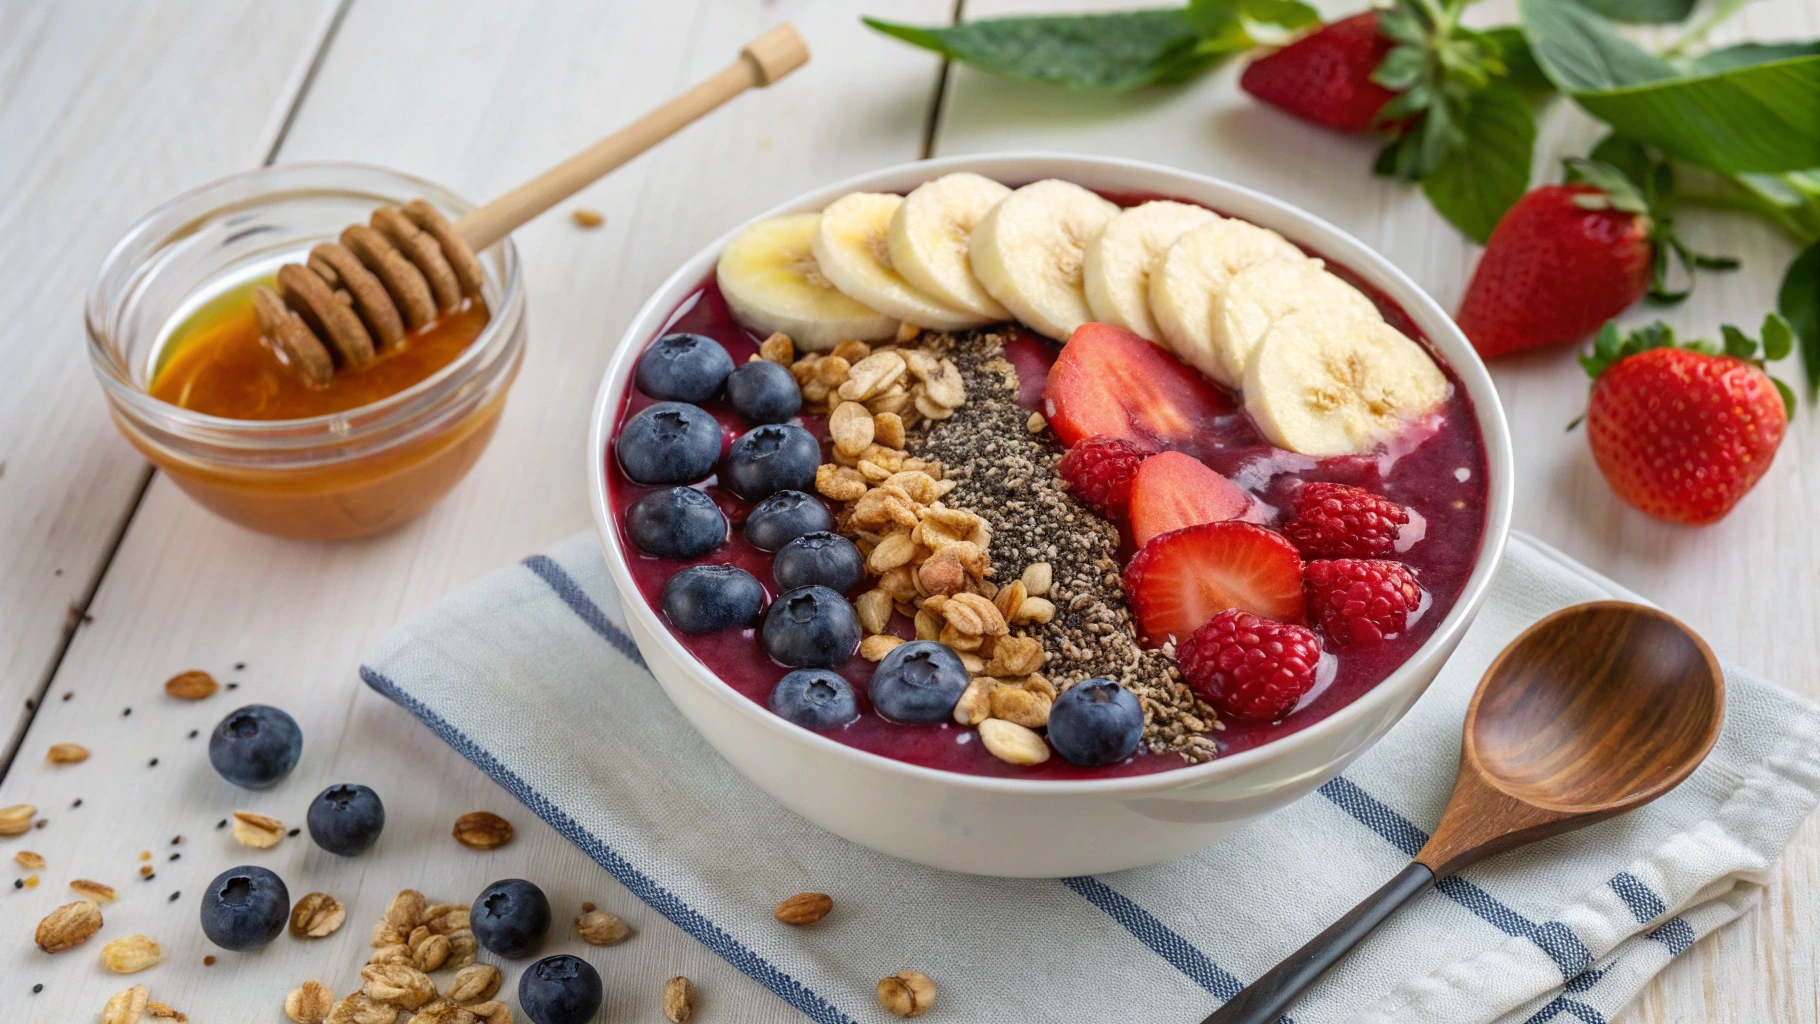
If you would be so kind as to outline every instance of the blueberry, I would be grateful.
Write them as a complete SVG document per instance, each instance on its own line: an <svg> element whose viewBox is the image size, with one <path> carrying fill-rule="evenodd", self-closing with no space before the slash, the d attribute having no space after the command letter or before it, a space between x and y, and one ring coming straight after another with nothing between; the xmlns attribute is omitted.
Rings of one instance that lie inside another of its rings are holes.
<svg viewBox="0 0 1820 1024"><path fill-rule="evenodd" d="M267 945L285 929L291 907L287 887L276 874L264 867L244 865L222 872L209 884L202 899L200 915L202 929L209 940L222 948L237 951L249 951Z"/></svg>
<svg viewBox="0 0 1820 1024"><path fill-rule="evenodd" d="M831 532L815 532L806 534L791 541L778 551L773 562L774 579L780 591L815 585L823 586L842 594L850 592L864 576L864 559L856 545L852 541Z"/></svg>
<svg viewBox="0 0 1820 1024"><path fill-rule="evenodd" d="M302 746L301 730L295 720L282 710L267 705L249 705L231 712L215 727L209 741L209 758L216 771L231 783L246 788L260 789L274 785L298 763Z"/></svg>
<svg viewBox="0 0 1820 1024"><path fill-rule="evenodd" d="M725 516L713 499L699 490L682 486L675 486L647 493L631 504L626 513L626 528L631 543L642 552L661 557L683 560L695 558L716 548L726 539L728 526Z"/></svg>
<svg viewBox="0 0 1820 1024"><path fill-rule="evenodd" d="M316 797L307 811L306 824L315 843L326 851L342 856L355 856L369 849L379 837L384 827L385 815L383 804L377 794L367 786L354 784L337 784L326 789Z"/></svg>
<svg viewBox="0 0 1820 1024"><path fill-rule="evenodd" d="M572 955L562 954L538 960L520 976L519 995L521 1008L534 1024L584 1024L596 1014L603 1000L603 984L597 972L590 964Z"/></svg>
<svg viewBox="0 0 1820 1024"><path fill-rule="evenodd" d="M638 389L652 398L695 403L706 402L715 397L734 369L732 358L718 342L698 334L679 333L664 336L651 344L638 360L635 379Z"/></svg>
<svg viewBox="0 0 1820 1024"><path fill-rule="evenodd" d="M847 724L859 717L856 698L848 682L836 673L825 669L799 669L786 674L774 688L769 699L769 707L777 715L802 727L814 730L825 730Z"/></svg>
<svg viewBox="0 0 1820 1024"><path fill-rule="evenodd" d="M950 648L934 641L920 640L902 644L892 649L875 669L867 692L875 709L888 718L904 722L938 722L947 719L970 682L961 658Z"/></svg>
<svg viewBox="0 0 1820 1024"><path fill-rule="evenodd" d="M470 926L479 944L493 953L507 957L519 957L530 951L549 929L552 918L550 906L543 892L536 885L522 879L507 879L490 884L473 900L470 910Z"/></svg>
<svg viewBox="0 0 1820 1024"><path fill-rule="evenodd" d="M782 423L794 417L801 408L801 392L791 372L781 365L765 360L750 361L731 372L725 383L729 403L749 422L755 424Z"/></svg>
<svg viewBox="0 0 1820 1024"><path fill-rule="evenodd" d="M821 449L814 437L802 427L789 424L765 424L748 431L733 443L721 470L720 481L737 495L755 502L781 490L812 491L821 458Z"/></svg>
<svg viewBox="0 0 1820 1024"><path fill-rule="evenodd" d="M853 607L841 594L823 586L809 586L786 592L776 599L767 613L762 628L763 642L772 659L789 666L825 668L839 663L853 654L861 638L860 629Z"/></svg>
<svg viewBox="0 0 1820 1024"><path fill-rule="evenodd" d="M763 608L764 596L762 587L752 574L733 566L716 564L688 567L674 574L665 584L662 599L663 612L677 629L694 634L709 633L751 623Z"/></svg>
<svg viewBox="0 0 1820 1024"><path fill-rule="evenodd" d="M615 444L621 468L631 480L643 484L686 484L700 481L712 473L721 449L721 430L717 421L705 411L693 405L674 402L660 402L644 409L625 423Z"/></svg>
<svg viewBox="0 0 1820 1024"><path fill-rule="evenodd" d="M1102 677L1083 681L1059 696L1052 707L1047 728L1049 742L1058 754L1072 763L1089 766L1108 765L1124 760L1136 750L1144 728L1144 715L1138 698L1118 684Z"/></svg>
<svg viewBox="0 0 1820 1024"><path fill-rule="evenodd" d="M783 490L769 496L759 503L749 514L744 525L744 535L753 546L768 552L778 551L791 541L808 533L831 531L836 527L834 517L818 497L796 490Z"/></svg>

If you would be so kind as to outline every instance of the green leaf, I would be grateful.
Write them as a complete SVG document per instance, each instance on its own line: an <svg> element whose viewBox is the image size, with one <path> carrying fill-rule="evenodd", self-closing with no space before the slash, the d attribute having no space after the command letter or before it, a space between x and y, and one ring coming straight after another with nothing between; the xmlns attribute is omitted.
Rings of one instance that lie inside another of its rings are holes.
<svg viewBox="0 0 1820 1024"><path fill-rule="evenodd" d="M1820 393L1820 241L1800 253L1790 265L1780 286L1776 309L1789 322L1798 340L1810 395Z"/></svg>
<svg viewBox="0 0 1820 1024"><path fill-rule="evenodd" d="M1619 133L1689 162L1724 172L1782 172L1820 167L1820 55L1738 67L1714 74L1609 87L1580 87L1573 93L1576 103ZM1524 0L1526 5L1560 0Z"/></svg>
<svg viewBox="0 0 1820 1024"><path fill-rule="evenodd" d="M1589 155L1590 159L1617 169L1639 190L1645 188L1653 173L1653 165L1646 147L1615 134L1608 134L1595 145Z"/></svg>
<svg viewBox="0 0 1820 1024"><path fill-rule="evenodd" d="M1749 359L1756 353L1757 343L1732 324L1725 324L1720 327L1723 344L1723 351L1726 355L1741 359Z"/></svg>
<svg viewBox="0 0 1820 1024"><path fill-rule="evenodd" d="M1695 6L1695 0L1575 0L1579 4L1600 15L1615 21L1638 23L1670 23L1684 21Z"/></svg>
<svg viewBox="0 0 1820 1024"><path fill-rule="evenodd" d="M1516 89L1498 83L1479 92L1472 99L1463 124L1465 143L1451 150L1422 181L1423 191L1437 210L1461 232L1483 244L1501 217L1527 189L1537 128L1530 105Z"/></svg>
<svg viewBox="0 0 1820 1024"><path fill-rule="evenodd" d="M1518 12L1536 62L1559 89L1571 92L1616 88L1675 78L1678 73L1672 64L1645 51L1620 35L1612 24L1571 0L1518 0ZM1612 125L1622 131L1623 125Z"/></svg>
<svg viewBox="0 0 1820 1024"><path fill-rule="evenodd" d="M1792 417L1796 403L1796 396L1790 387L1779 378L1773 377L1770 378L1783 402L1786 416Z"/></svg>
<svg viewBox="0 0 1820 1024"><path fill-rule="evenodd" d="M1321 22L1319 12L1313 7L1298 0L1190 0L1186 14L1205 40L1213 35L1204 28L1203 18L1219 22L1219 12L1230 11L1237 19L1241 29L1250 41L1273 44L1286 41L1293 31Z"/></svg>
<svg viewBox="0 0 1820 1024"><path fill-rule="evenodd" d="M1683 65L1691 75L1706 75L1748 66L1820 54L1820 41L1765 44L1757 43L1744 43L1712 51L1685 61Z"/></svg>
<svg viewBox="0 0 1820 1024"><path fill-rule="evenodd" d="M867 18L863 22L880 32L988 72L1013 79L1057 85L1079 90L1120 91L1152 84L1190 68L1197 70L1235 50L1211 53L1197 52L1202 38L1181 7L1089 15L1014 17L965 22L949 27L920 27Z"/></svg>
<svg viewBox="0 0 1820 1024"><path fill-rule="evenodd" d="M1773 312L1766 315L1761 330L1765 360L1771 362L1779 360L1789 355L1793 349L1794 339L1793 329L1788 320L1779 314Z"/></svg>
<svg viewBox="0 0 1820 1024"><path fill-rule="evenodd" d="M1497 49L1501 61L1505 68L1505 77L1507 82L1534 100L1553 94L1556 90L1555 85L1541 69L1520 26L1507 25L1489 29L1480 34Z"/></svg>

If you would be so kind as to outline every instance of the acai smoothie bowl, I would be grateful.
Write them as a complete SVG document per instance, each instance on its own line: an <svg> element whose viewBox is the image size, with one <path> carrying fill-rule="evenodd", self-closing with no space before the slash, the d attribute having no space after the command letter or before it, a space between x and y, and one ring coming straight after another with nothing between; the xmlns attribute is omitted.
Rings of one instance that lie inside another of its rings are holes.
<svg viewBox="0 0 1820 1024"><path fill-rule="evenodd" d="M806 195L731 231L672 274L629 326L597 396L589 450L594 518L636 643L667 695L718 752L767 793L820 826L874 849L945 869L1009 876L1067 876L1154 863L1193 851L1326 782L1395 723L1430 683L1476 612L1503 550L1511 507L1510 439L1489 376L1447 314L1394 267L1337 228L1258 193L1194 174L1117 159L1010 153L927 161L880 170Z"/></svg>

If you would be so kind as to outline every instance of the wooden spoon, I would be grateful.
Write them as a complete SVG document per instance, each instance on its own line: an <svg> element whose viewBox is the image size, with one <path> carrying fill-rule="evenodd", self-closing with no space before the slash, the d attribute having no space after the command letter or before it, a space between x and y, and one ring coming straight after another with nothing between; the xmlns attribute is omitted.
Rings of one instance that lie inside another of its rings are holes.
<svg viewBox="0 0 1820 1024"><path fill-rule="evenodd" d="M1707 645L1685 625L1658 610L1626 602L1604 601L1571 606L1544 618L1519 635L1487 668L1466 714L1459 776L1438 828L1410 865L1349 913L1214 1012L1202 1024L1270 1024L1296 996L1402 904L1442 878L1494 854L1598 822L1646 804L1678 785L1702 762L1716 740L1725 714L1722 670Z"/></svg>

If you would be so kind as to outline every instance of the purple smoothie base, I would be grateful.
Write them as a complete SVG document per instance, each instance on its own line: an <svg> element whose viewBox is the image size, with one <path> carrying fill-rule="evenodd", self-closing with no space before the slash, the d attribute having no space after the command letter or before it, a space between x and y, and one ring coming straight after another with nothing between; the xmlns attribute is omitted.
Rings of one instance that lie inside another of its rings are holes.
<svg viewBox="0 0 1820 1024"><path fill-rule="evenodd" d="M1486 454L1471 401L1460 381L1401 309L1346 269L1328 263L1329 268L1374 300L1390 324L1425 345L1454 386L1442 408L1380 454L1317 460L1276 449L1263 439L1243 410L1210 421L1189 452L1276 510L1265 525L1277 526L1302 482L1329 481L1365 487L1406 506L1415 514L1402 539L1406 545L1419 528L1420 538L1394 557L1411 566L1429 598L1415 623L1405 633L1375 648L1330 654L1316 686L1289 716L1275 723L1228 720L1213 734L1222 756L1256 747L1321 721L1385 680L1425 643L1461 594L1481 551L1487 501ZM952 722L924 726L890 721L874 712L865 693L874 665L855 655L836 669L853 685L862 714L853 724L822 734L855 748L916 765L975 775L1027 779L1088 779L1135 775L1186 767L1177 754L1141 752L1116 765L1086 768L1055 757L1036 767L1014 766L986 752L974 730ZM622 550L642 598L661 616L661 594L668 577L687 564L732 564L753 573L773 599L772 556L747 544L740 529L751 504L725 491L711 478L696 486L715 499L733 526L727 544L688 563L645 555L622 541ZM710 672L763 708L772 688L791 669L770 660L754 627L703 636L671 632ZM711 277L674 311L657 336L681 331L702 334L721 342L738 366L757 352L757 340L735 321ZM1020 328L1007 328L1014 335L1005 355L1021 374L1020 404L1039 411L1047 368L1060 348ZM624 510L650 489L628 480L609 450L604 458L610 507L624 534ZM723 426L723 452L747 426L732 408L719 401L704 405ZM614 430L653 400L629 387ZM826 442L825 420L803 415L799 422ZM910 620L898 614L891 632L913 639Z"/></svg>

